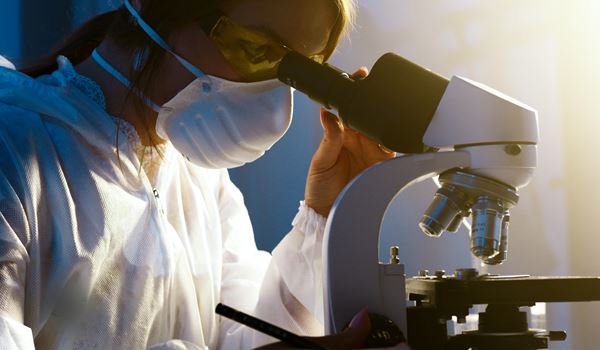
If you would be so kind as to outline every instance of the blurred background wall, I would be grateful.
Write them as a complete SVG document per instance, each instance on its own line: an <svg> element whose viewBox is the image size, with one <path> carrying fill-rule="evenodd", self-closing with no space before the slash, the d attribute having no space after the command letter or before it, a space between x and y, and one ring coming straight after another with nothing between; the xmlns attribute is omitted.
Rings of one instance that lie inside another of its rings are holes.
<svg viewBox="0 0 600 350"><path fill-rule="evenodd" d="M600 275L600 232L592 219L600 215L600 182L596 179L600 165L600 122L596 104L600 99L600 2L593 0L495 0L412 1L404 0L361 0L357 25L331 62L350 72L362 65L369 67L385 52L393 51L447 76L462 75L492 86L538 109L542 139L539 150L539 167L533 182L521 192L521 202L512 215L509 261L491 272L510 274L563 275ZM263 159L232 172L232 177L244 193L254 225L258 246L270 251L288 230L304 191L305 176L312 154L321 138L321 127L318 121L318 107L301 95L296 93L295 120L289 133ZM119 5L120 0L3 0L0 6L0 53L18 62L33 58L45 52L65 34L90 16ZM396 244L401 247L401 257L410 275L423 268L451 270L471 264L465 230L436 239L423 237L416 225L422 212L429 203L435 188L430 181L409 189L389 209L394 213L385 220L381 240L383 260L389 245ZM600 302L576 305L548 305L549 329L568 329L568 342L553 344L552 349L592 350L597 348L596 330L600 312Z"/></svg>

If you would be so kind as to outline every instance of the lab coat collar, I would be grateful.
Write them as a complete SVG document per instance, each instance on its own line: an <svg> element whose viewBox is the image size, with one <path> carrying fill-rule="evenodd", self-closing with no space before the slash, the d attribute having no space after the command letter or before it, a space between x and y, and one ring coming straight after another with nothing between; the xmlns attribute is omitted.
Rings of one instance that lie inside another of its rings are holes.
<svg viewBox="0 0 600 350"><path fill-rule="evenodd" d="M84 93L67 79L66 70L73 69L69 61L64 56L57 59L59 67L54 73L35 79L21 72L4 67L0 67L0 102L26 109L40 114L46 121L67 127L93 147L116 153L117 141L118 140L120 153L129 148L127 137L117 137L117 130L115 121L100 105Z"/></svg>

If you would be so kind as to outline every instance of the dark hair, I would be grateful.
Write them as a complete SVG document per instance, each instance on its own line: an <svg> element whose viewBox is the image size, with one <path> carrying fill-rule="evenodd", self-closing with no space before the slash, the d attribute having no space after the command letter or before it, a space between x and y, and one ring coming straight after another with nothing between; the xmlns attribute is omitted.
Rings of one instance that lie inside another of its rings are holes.
<svg viewBox="0 0 600 350"><path fill-rule="evenodd" d="M51 73L57 69L56 56L61 55L66 56L75 64L79 63L89 57L92 51L105 37L108 28L113 21L117 11L112 11L97 16L85 23L75 31L68 36L58 47L49 54L21 68L19 70L33 77Z"/></svg>

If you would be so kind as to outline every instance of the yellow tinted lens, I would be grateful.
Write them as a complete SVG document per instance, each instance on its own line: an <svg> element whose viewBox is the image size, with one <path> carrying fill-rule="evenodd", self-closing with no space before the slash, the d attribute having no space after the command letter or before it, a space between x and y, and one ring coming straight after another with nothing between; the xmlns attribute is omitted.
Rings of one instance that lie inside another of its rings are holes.
<svg viewBox="0 0 600 350"><path fill-rule="evenodd" d="M257 32L249 30L226 17L222 17L217 23L210 33L211 39L228 62L234 69L246 79L254 81L275 78L277 73L277 67L279 63L288 51L284 46L276 42L267 36Z"/></svg>

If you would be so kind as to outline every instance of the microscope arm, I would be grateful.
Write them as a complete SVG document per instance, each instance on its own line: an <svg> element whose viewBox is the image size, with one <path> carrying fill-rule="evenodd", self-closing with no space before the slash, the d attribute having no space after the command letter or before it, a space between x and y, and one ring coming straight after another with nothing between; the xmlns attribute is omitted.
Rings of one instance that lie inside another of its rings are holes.
<svg viewBox="0 0 600 350"><path fill-rule="evenodd" d="M471 166L471 153L463 151L453 151L412 155L395 158L378 164L368 169L355 178L343 191L335 202L325 228L324 247L324 297L326 334L332 334L342 331L354 314L363 308L368 307L369 312L387 316L406 334L405 278L403 265L390 265L379 262L378 253L380 228L388 206L392 201L404 188L453 168L463 168Z"/></svg>

